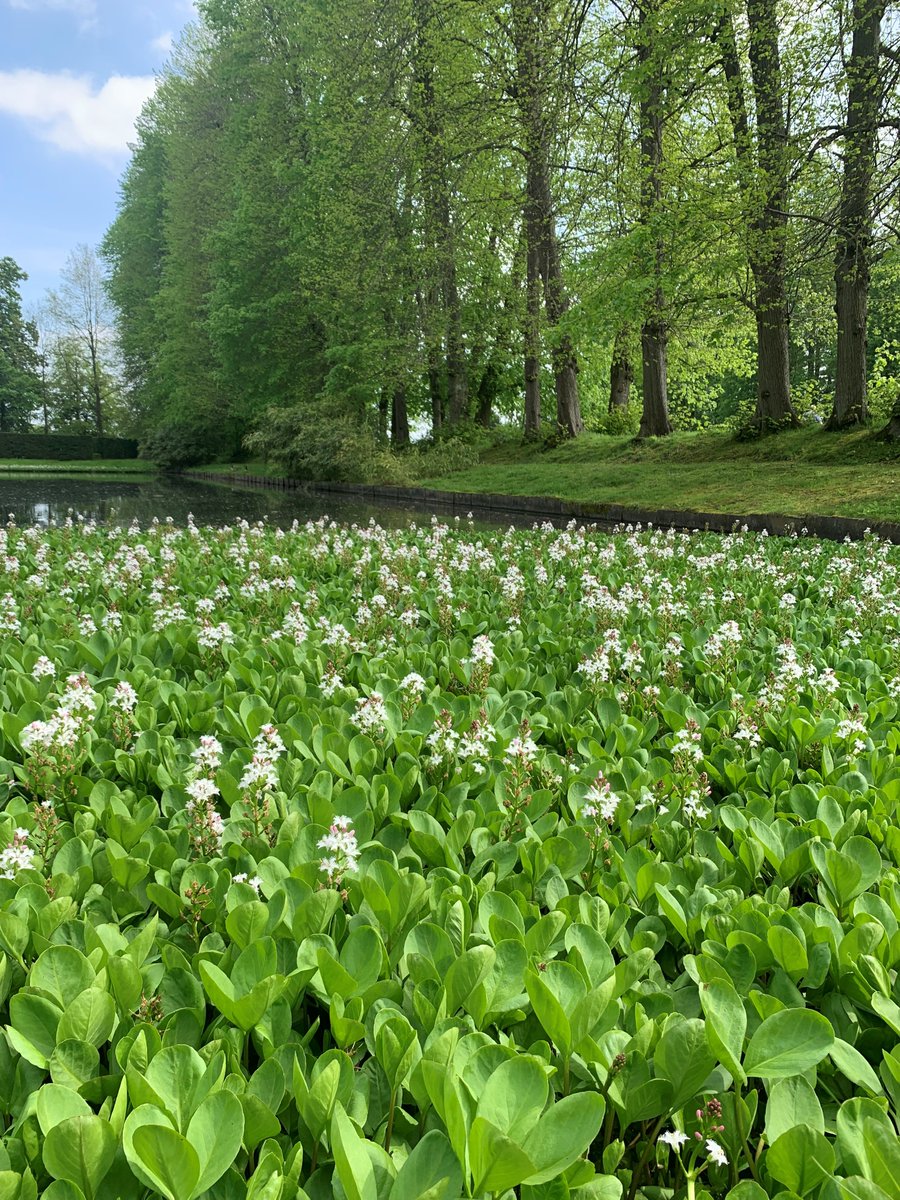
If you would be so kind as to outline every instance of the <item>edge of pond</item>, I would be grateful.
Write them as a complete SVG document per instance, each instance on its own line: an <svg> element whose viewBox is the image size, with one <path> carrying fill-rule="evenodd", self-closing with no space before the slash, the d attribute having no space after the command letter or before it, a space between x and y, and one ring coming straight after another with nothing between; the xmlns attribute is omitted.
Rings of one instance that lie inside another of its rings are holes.
<svg viewBox="0 0 900 1200"><path fill-rule="evenodd" d="M586 521L606 530L637 524L688 531L731 533L745 527L750 531L785 537L804 535L837 541L860 540L868 532L895 544L900 544L900 523L859 518L822 515L748 514L744 515L686 510L644 509L609 503L594 504L551 497L444 491L426 488L327 482L303 481L281 476L221 474L199 470L183 470L180 475L207 482L280 490L295 490L422 507L432 506L457 513L565 521L572 520Z"/></svg>

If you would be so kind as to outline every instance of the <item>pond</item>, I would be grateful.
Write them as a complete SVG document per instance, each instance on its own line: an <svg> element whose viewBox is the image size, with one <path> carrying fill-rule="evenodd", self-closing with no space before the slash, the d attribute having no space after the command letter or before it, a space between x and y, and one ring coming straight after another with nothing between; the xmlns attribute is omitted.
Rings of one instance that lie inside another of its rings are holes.
<svg viewBox="0 0 900 1200"><path fill-rule="evenodd" d="M122 479L105 476L57 476L5 476L0 479L0 524L12 518L18 524L62 524L68 517L92 520L106 524L127 525L136 520L141 526L171 517L176 524L185 524L189 513L198 525L227 525L243 518L252 521L265 517L282 526L327 516L346 523L367 523L372 516L382 525L397 526L428 517L422 509L347 499L338 495L318 495L301 491L283 491L206 482L177 477L152 476Z"/></svg>

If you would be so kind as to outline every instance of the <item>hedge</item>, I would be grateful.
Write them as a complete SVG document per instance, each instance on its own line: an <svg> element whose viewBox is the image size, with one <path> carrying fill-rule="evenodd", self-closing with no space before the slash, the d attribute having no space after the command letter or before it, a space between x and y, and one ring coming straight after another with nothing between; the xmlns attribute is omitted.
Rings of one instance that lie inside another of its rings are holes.
<svg viewBox="0 0 900 1200"><path fill-rule="evenodd" d="M67 461L91 459L135 459L139 453L137 440L93 435L36 434L0 432L0 459L42 459L58 461Z"/></svg>

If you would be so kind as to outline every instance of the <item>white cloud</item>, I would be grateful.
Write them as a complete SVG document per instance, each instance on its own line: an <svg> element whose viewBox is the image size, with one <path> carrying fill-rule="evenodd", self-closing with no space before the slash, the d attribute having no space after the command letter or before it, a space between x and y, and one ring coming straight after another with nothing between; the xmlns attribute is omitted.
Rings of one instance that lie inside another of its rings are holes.
<svg viewBox="0 0 900 1200"><path fill-rule="evenodd" d="M115 165L127 151L128 144L133 138L135 121L144 103L153 93L157 81L151 76L111 76L98 90L89 76L24 70L0 71L0 112L20 118L37 136L63 150Z"/></svg>
<svg viewBox="0 0 900 1200"><path fill-rule="evenodd" d="M151 41L151 45L152 49L166 55L170 54L174 45L174 37L172 31L167 31Z"/></svg>

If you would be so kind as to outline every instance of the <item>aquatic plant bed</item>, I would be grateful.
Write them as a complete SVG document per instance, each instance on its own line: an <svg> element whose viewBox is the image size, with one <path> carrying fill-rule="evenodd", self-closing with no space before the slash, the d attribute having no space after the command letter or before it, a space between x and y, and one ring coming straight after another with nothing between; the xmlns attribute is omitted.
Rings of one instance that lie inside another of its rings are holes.
<svg viewBox="0 0 900 1200"><path fill-rule="evenodd" d="M870 536L854 545L738 534L723 537L637 530L610 537L582 528L492 532L437 522L398 531L316 522L282 531L271 526L17 529L3 530L0 901L0 1198L82 1200L345 1200L645 1200L784 1197L873 1200L900 1196L900 1010L896 979L900 945L900 667L899 550Z"/></svg>

